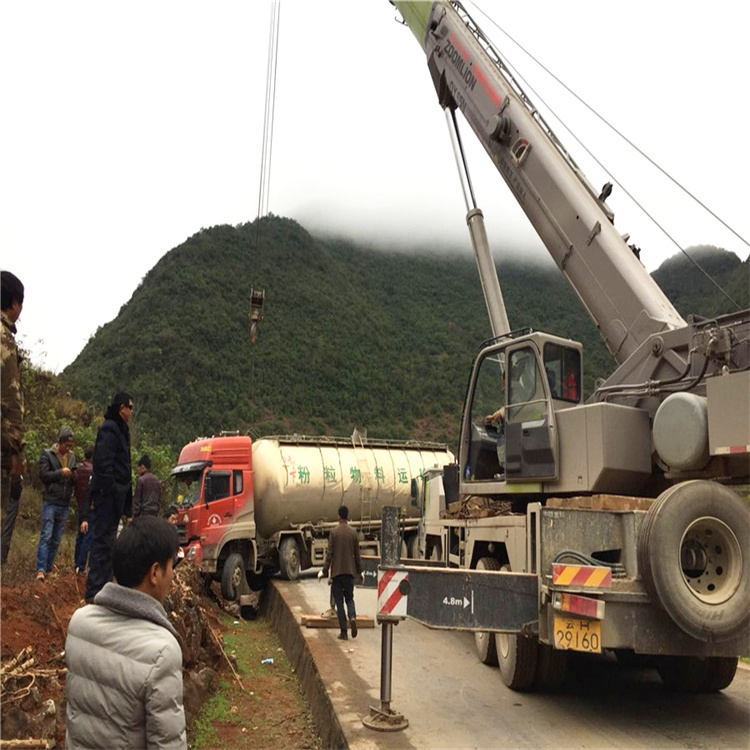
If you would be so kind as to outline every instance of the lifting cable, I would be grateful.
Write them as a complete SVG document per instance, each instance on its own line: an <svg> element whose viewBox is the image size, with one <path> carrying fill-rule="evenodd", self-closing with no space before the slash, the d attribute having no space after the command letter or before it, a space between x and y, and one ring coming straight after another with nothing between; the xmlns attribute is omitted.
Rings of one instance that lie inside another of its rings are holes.
<svg viewBox="0 0 750 750"><path fill-rule="evenodd" d="M627 144L711 216L746 245L750 247L750 243L672 176L570 88L522 45L492 19L477 3L473 2L474 7L497 29L571 95ZM679 243L657 220L616 178L612 177L613 180L643 213L708 280L715 287L740 311L743 307L725 291L714 279ZM573 138L606 173L613 175L579 138L566 126L564 122L520 73L515 68L515 74L527 87L563 125Z"/></svg>
<svg viewBox="0 0 750 750"><path fill-rule="evenodd" d="M255 254L256 262L259 255L261 227L261 220L268 212L270 193L270 181L272 154L278 49L280 14L280 0L273 0L272 4L269 34L263 132L258 199L255 233ZM251 287L250 314L249 312L251 344L255 344L258 325L264 318L265 291Z"/></svg>

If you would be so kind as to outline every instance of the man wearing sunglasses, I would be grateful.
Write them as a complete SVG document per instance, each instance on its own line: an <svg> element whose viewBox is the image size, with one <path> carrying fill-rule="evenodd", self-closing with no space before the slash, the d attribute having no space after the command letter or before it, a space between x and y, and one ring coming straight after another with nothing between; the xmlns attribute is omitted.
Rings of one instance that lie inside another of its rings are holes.
<svg viewBox="0 0 750 750"><path fill-rule="evenodd" d="M162 604L172 583L174 559L179 548L177 528L160 517L143 516L135 519L123 529L114 546L113 567L116 582L108 582L96 596L92 605L79 608L70 620L65 647L67 670L66 747L74 750L78 748L186 748L185 720L183 704L182 655L176 632Z"/></svg>
<svg viewBox="0 0 750 750"><path fill-rule="evenodd" d="M132 484L129 423L133 413L133 398L125 392L117 392L105 414L105 419L98 431L95 444L89 495L93 511L92 539L89 554L89 567L85 596L89 603L112 577L112 553L117 533L118 523L123 515L132 516Z"/></svg>

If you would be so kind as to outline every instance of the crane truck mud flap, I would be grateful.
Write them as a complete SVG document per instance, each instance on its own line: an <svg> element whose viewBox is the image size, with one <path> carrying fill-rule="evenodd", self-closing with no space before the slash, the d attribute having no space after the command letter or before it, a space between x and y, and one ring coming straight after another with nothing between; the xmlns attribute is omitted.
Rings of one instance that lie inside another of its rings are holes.
<svg viewBox="0 0 750 750"><path fill-rule="evenodd" d="M638 562L641 575L650 594L684 632L702 642L719 643L744 636L746 643L750 629L750 504L725 486L710 481L694 480L675 485L660 495L649 510L638 540Z"/></svg>

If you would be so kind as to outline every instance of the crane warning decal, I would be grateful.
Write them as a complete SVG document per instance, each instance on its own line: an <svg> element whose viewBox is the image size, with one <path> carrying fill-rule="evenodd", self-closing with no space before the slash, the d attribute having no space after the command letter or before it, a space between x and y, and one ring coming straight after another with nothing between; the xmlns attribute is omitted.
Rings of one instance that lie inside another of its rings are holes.
<svg viewBox="0 0 750 750"><path fill-rule="evenodd" d="M553 564L553 584L561 586L574 586L588 588L607 588L611 587L612 572L610 567Z"/></svg>
<svg viewBox="0 0 750 750"><path fill-rule="evenodd" d="M405 571L386 570L379 571L377 611L379 617L385 616L406 618L407 614L407 596L409 592L409 573Z"/></svg>

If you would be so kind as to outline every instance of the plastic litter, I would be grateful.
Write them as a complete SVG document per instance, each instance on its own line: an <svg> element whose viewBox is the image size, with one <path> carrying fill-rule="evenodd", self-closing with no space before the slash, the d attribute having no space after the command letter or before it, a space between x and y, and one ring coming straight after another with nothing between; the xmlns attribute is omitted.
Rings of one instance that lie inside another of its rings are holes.
<svg viewBox="0 0 750 750"><path fill-rule="evenodd" d="M261 663L265 665L273 664L274 663L274 659L272 658L266 658L262 659Z"/></svg>

